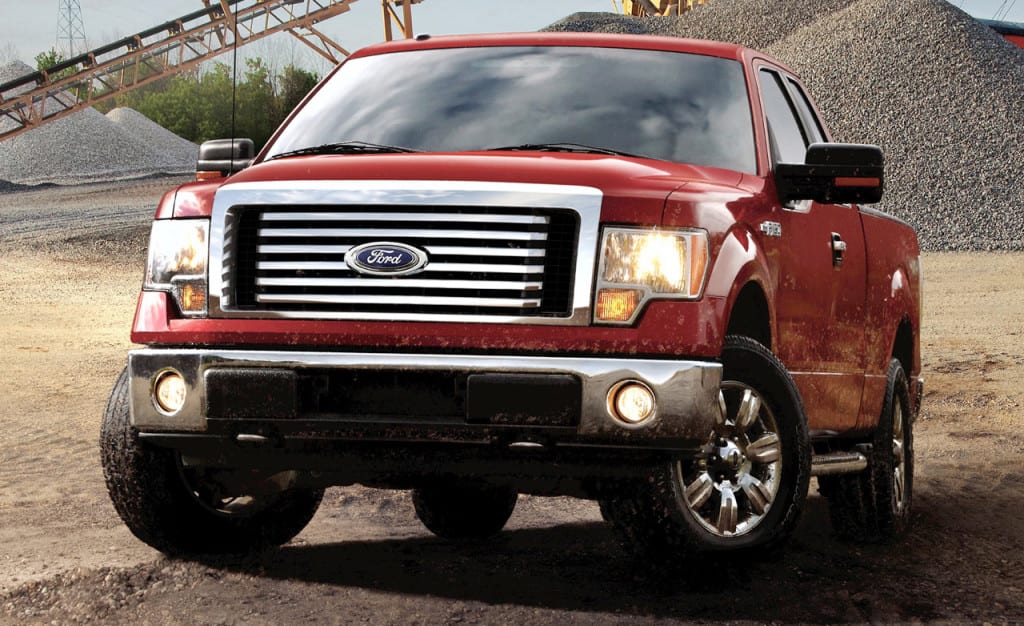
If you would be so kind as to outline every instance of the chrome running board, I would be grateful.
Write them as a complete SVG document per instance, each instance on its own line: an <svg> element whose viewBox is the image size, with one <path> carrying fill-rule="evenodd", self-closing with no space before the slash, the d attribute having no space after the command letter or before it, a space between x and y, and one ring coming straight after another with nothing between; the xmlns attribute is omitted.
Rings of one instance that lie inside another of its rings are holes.
<svg viewBox="0 0 1024 626"><path fill-rule="evenodd" d="M858 472L868 468L868 459L863 453L856 451L842 451L823 454L813 454L811 465L811 475L816 476L834 475Z"/></svg>

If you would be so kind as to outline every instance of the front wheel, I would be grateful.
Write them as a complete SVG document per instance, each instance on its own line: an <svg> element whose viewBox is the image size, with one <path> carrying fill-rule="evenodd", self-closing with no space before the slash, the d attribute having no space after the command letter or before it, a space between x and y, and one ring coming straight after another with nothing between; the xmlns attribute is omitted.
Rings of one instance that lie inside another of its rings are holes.
<svg viewBox="0 0 1024 626"><path fill-rule="evenodd" d="M159 551L173 555L224 554L250 553L283 544L299 533L313 517L322 499L323 491L308 489L260 490L252 495L225 492L202 468L185 465L177 452L145 443L130 422L128 403L128 373L123 371L113 389L104 413L101 432L101 458L108 491L117 513L136 537Z"/></svg>
<svg viewBox="0 0 1024 626"><path fill-rule="evenodd" d="M646 556L665 556L681 553L710 552L728 553L755 549L763 551L784 543L794 528L806 496L809 480L810 448L803 406L794 382L778 359L761 344L749 338L729 336L722 350L723 380L720 393L721 419L696 458L677 460L659 468L645 484L633 485L600 501L603 513L629 548Z"/></svg>

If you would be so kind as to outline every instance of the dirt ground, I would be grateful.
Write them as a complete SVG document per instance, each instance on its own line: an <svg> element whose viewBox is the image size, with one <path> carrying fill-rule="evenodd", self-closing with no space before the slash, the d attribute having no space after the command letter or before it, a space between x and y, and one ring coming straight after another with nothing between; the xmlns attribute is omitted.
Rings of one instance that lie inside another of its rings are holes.
<svg viewBox="0 0 1024 626"><path fill-rule="evenodd" d="M153 180L0 194L0 623L208 624L353 623L565 623L962 621L1024 623L1024 435L1021 417L1024 410L1024 254L926 254L923 345L926 392L922 414L915 427L917 468L913 533L893 546L861 546L841 542L831 535L824 501L813 493L793 542L780 561L734 564L693 562L682 575L656 576L620 551L593 503L562 498L525 498L504 533L486 545L454 546L434 538L417 523L407 494L355 488L332 489L312 524L291 544L253 560L203 563L167 559L135 539L119 521L107 497L98 458L99 421L107 393L124 361L150 215L162 189L175 181Z"/></svg>

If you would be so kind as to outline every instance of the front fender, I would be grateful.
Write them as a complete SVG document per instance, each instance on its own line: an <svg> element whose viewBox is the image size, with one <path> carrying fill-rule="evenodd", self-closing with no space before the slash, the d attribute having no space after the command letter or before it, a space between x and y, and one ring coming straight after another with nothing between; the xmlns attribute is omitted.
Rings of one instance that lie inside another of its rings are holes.
<svg viewBox="0 0 1024 626"><path fill-rule="evenodd" d="M723 327L719 336L724 336L733 310L740 293L745 286L752 283L758 286L765 298L769 317L772 345L776 343L775 295L776 289L768 258L754 235L748 229L736 224L726 234L716 256L706 285L705 296L724 298L727 302L726 314L722 319Z"/></svg>

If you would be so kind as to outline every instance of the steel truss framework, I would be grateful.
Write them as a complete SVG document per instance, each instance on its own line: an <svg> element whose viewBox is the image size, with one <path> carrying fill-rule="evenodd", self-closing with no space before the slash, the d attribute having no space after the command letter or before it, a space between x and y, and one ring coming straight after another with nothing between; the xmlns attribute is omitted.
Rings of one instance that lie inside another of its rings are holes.
<svg viewBox="0 0 1024 626"><path fill-rule="evenodd" d="M33 73L0 85L0 141L61 118L127 91L175 73L185 72L226 51L278 32L287 32L336 65L350 53L316 27L320 22L348 11L355 0L203 0L206 8L67 60L47 70ZM412 6L423 0L382 0L385 38L391 41L396 31L404 37L412 37Z"/></svg>
<svg viewBox="0 0 1024 626"><path fill-rule="evenodd" d="M628 15L641 16L654 16L677 15L693 9L695 6L704 4L706 0L622 0L622 12Z"/></svg>

